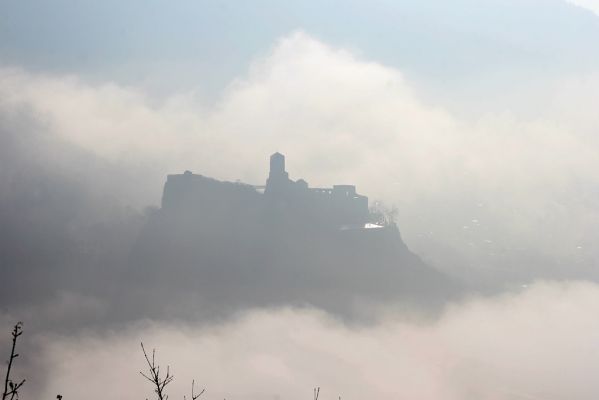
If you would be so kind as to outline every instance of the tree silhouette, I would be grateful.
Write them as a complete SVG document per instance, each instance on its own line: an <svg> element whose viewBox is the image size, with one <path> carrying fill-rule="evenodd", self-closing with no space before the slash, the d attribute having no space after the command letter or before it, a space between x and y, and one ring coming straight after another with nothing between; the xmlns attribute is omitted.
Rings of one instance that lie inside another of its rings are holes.
<svg viewBox="0 0 599 400"><path fill-rule="evenodd" d="M174 376L170 372L170 368L168 365L164 376L161 375L160 367L156 362L155 353L155 349L153 349L151 359L148 355L142 341L141 345L142 351L148 366L148 373L140 372L142 376L152 383L158 400L168 400L168 394L166 394L166 387L174 380ZM191 400L196 400L206 391L203 388L197 395L195 392L195 381L192 379ZM186 400L185 395L183 400Z"/></svg>
<svg viewBox="0 0 599 400"><path fill-rule="evenodd" d="M23 331L22 326L23 326L22 322L17 322L13 328L11 333L12 339L12 345L10 357L7 362L8 364L4 384L4 389L2 397L2 400L8 400L18 399L18 392L25 382L25 379L16 382L12 380L11 376L11 371L14 361L19 355L16 351L16 345L18 337L22 335Z"/></svg>

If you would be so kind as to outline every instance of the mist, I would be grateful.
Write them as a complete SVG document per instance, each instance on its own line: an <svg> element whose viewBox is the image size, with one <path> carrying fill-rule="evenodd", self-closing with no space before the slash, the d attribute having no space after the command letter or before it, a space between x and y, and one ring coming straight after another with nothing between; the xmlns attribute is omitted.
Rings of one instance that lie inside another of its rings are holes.
<svg viewBox="0 0 599 400"><path fill-rule="evenodd" d="M594 284L579 282L541 282L519 292L490 298L477 298L450 306L440 318L430 321L390 312L376 325L362 326L348 325L319 310L299 309L254 310L229 321L205 327L183 322L166 324L155 321L135 321L125 329L97 334L87 331L58 335L39 334L31 339L37 352L35 362L48 371L44 380L32 380L23 397L52 398L57 392L68 398L125 398L151 394L151 386L137 373L145 368L140 341L148 348L157 348L157 360L165 369L168 364L176 380L169 386L171 398L189 395L192 378L212 398L305 398L311 396L312 387L321 387L321 398L390 398L415 397L423 399L593 399L599 390L593 375L597 367L596 320L599 304L599 288Z"/></svg>
<svg viewBox="0 0 599 400"><path fill-rule="evenodd" d="M488 285L513 281L525 282L539 278L597 279L593 266L597 256L592 245L597 217L596 136L597 115L593 111L599 80L593 75L565 79L554 86L550 96L536 97L534 93L514 92L515 96L545 104L543 115L520 116L509 110L464 118L418 97L418 88L406 80L401 71L359 57L346 50L333 48L299 31L278 41L268 56L256 60L247 74L233 81L215 104L206 106L189 91L156 101L137 89L110 84L92 85L73 77L45 76L12 69L2 71L3 108L9 112L23 108L44 119L43 135L57 139L115 167L114 175L80 177L84 184L118 200L120 204L138 209L158 205L165 174L189 170L220 179L258 184L265 182L266 156L276 149L289 155L294 178L306 177L315 185L351 181L372 198L399 207L398 221L407 244L431 263L467 281ZM79 170L85 162L72 160L68 174Z"/></svg>
<svg viewBox="0 0 599 400"><path fill-rule="evenodd" d="M592 399L599 395L596 379L599 288L597 237L599 233L599 113L599 18L595 2L547 0L422 3L399 2L304 4L246 6L210 4L138 7L134 1L116 13L112 5L69 7L69 15L45 8L48 21L28 12L30 2L0 6L13 19L3 26L0 43L0 329L5 332L18 321L25 322L16 374L28 379L20 398L125 398L152 395L151 386L137 373L145 368L140 342L156 350L160 365L170 365L176 378L169 387L170 398L188 397L192 378L212 398L305 398L321 386L321 398L516 399ZM331 194L340 185L386 218L369 234L348 224L331 227L321 209L311 215L268 197L269 157L276 152L285 154L284 182ZM0 335L0 353L9 353L9 335ZM25 15L37 28L25 33ZM187 186L167 186L177 178ZM47 41L29 40L44 33Z"/></svg>

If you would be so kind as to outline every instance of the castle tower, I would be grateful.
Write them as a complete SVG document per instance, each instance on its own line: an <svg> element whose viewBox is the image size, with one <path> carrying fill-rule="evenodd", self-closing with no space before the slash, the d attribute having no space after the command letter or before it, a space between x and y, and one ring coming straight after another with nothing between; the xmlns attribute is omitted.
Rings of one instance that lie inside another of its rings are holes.
<svg viewBox="0 0 599 400"><path fill-rule="evenodd" d="M274 194L275 193L280 193L287 190L291 182L289 179L288 174L285 170L285 156L277 151L276 153L272 154L270 158L270 170L269 175L266 186L266 193Z"/></svg>
<svg viewBox="0 0 599 400"><path fill-rule="evenodd" d="M287 175L288 176L285 170L285 156L278 151L270 156L270 168L269 177L279 176L283 176Z"/></svg>

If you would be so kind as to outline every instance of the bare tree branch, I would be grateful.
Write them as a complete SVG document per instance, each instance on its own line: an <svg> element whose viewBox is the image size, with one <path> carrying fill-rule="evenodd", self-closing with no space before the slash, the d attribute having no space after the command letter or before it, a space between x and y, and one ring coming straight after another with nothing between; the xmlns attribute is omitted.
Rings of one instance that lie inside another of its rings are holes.
<svg viewBox="0 0 599 400"><path fill-rule="evenodd" d="M194 391L195 381L196 380L192 380L191 398L191 400L196 400L205 392L205 388L202 389L200 393L196 395ZM184 400L186 400L186 398L184 395Z"/></svg>
<svg viewBox="0 0 599 400"><path fill-rule="evenodd" d="M168 396L165 392L166 386L174 380L174 376L170 374L170 368L168 365L164 379L160 373L160 366L156 364L155 355L155 348L152 352L151 361L148 355L142 342L141 347L149 369L149 376L140 371L141 375L153 384L154 388L154 392L156 393L158 400L167 400Z"/></svg>
<svg viewBox="0 0 599 400"><path fill-rule="evenodd" d="M25 379L19 382L13 381L10 376L13 362L19 355L16 351L16 346L17 338L22 335L23 331L22 326L23 326L22 322L18 322L14 327L11 333L12 337L12 345L10 357L8 361L8 365L6 374L5 378L3 395L2 396L2 400L10 399L11 400L18 399L18 392L25 382Z"/></svg>

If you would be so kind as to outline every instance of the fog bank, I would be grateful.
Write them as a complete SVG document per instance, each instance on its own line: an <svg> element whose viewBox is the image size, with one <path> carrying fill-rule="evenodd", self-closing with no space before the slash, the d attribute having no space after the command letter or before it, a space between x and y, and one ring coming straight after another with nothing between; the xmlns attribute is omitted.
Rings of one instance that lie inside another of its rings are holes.
<svg viewBox="0 0 599 400"><path fill-rule="evenodd" d="M139 209L158 202L166 174L189 170L216 178L263 185L267 172L266 157L276 150L287 153L292 178L305 177L315 186L354 182L360 192L398 206L398 222L407 245L432 264L471 283L495 286L539 278L598 279L594 266L598 257L592 238L597 235L598 202L597 115L594 111L599 84L596 74L578 75L549 82L545 91L537 94L514 87L512 108L491 113L456 115L441 102L435 104L398 70L361 57L345 49L331 47L299 31L277 41L268 54L257 58L248 72L233 81L214 104L204 104L193 90L157 99L136 88L119 86L113 83L92 84L73 76L55 76L29 73L19 69L3 69L0 78L1 105L6 114L25 109L44 130L115 168L113 173L99 176L90 170L85 159L70 160L62 171L78 174L83 185ZM523 101L535 105L533 113L522 111ZM61 153L53 159L66 159Z"/></svg>
<svg viewBox="0 0 599 400"><path fill-rule="evenodd" d="M445 399L595 399L599 393L599 386L594 376L599 364L596 336L599 327L596 316L599 311L599 286L584 282L539 282L519 293L469 301L453 305L437 320L429 321L390 314L376 326L348 326L319 311L294 309L262 310L246 313L231 321L201 327L187 323L164 323L148 320L131 323L126 329L104 333L76 332L65 335L35 334L33 347L21 349L24 354L36 349L35 363L47 370L47 381L20 371L28 380L23 398L52 398L59 392L67 398L131 398L150 395L150 388L137 372L145 367L138 343L143 340L148 348L156 347L160 365L169 365L176 378L171 387L171 397L176 398L188 393L192 379L207 390L207 398L278 398L299 399L309 397L314 386L321 386L323 399L394 398Z"/></svg>

